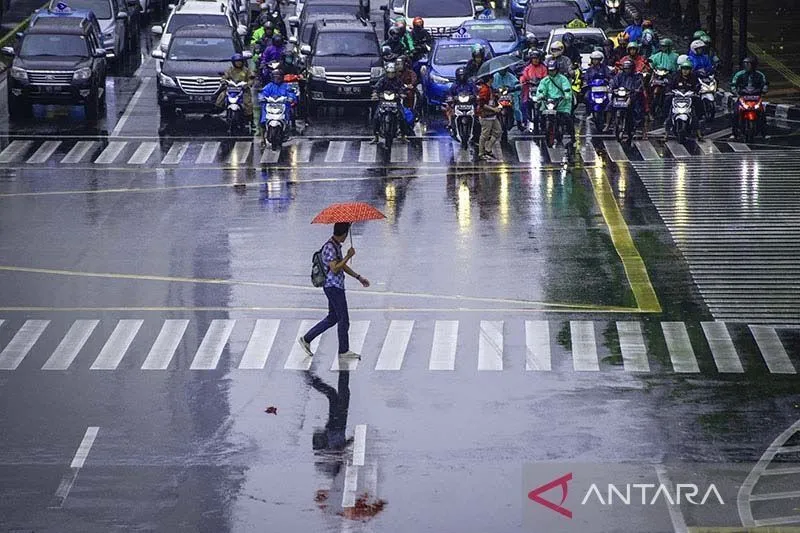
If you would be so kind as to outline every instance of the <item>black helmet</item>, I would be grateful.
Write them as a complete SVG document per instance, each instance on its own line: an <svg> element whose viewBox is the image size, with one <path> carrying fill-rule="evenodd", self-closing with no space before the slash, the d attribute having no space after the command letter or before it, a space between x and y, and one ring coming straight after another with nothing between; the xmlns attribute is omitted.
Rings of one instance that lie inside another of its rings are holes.
<svg viewBox="0 0 800 533"><path fill-rule="evenodd" d="M275 46L281 46L285 43L284 42L282 35L278 34L277 34L272 37L272 44Z"/></svg>
<svg viewBox="0 0 800 533"><path fill-rule="evenodd" d="M746 67L749 63L755 69L758 65L758 61L756 57L754 56L748 56L743 59L743 66L745 66Z"/></svg>
<svg viewBox="0 0 800 533"><path fill-rule="evenodd" d="M622 68L624 71L628 71L633 69L634 65L633 60L632 62L630 59L626 60L622 63Z"/></svg>
<svg viewBox="0 0 800 533"><path fill-rule="evenodd" d="M530 46L538 48L540 44L540 42L536 35L530 32L528 33L527 33L525 38L528 45L530 48Z"/></svg>
<svg viewBox="0 0 800 533"><path fill-rule="evenodd" d="M388 35L390 39L399 39L402 33L400 29L396 26L391 26L393 27L389 28Z"/></svg>
<svg viewBox="0 0 800 533"><path fill-rule="evenodd" d="M294 56L292 52L288 50L284 50L281 54L281 59L284 63L288 64L292 64L294 61Z"/></svg>
<svg viewBox="0 0 800 533"><path fill-rule="evenodd" d="M543 59L544 55L542 51L540 50L533 50L530 54L530 59L538 58L541 61Z"/></svg>
<svg viewBox="0 0 800 533"><path fill-rule="evenodd" d="M549 73L552 73L553 71L557 72L558 70L558 65L556 61L552 59L546 62L546 66Z"/></svg>
<svg viewBox="0 0 800 533"><path fill-rule="evenodd" d="M467 78L466 73L466 69L463 67L458 67L455 72L455 76L457 81L462 83L466 81Z"/></svg>
<svg viewBox="0 0 800 533"><path fill-rule="evenodd" d="M562 35L561 40L565 45L570 46L574 43L574 36L571 32L567 32Z"/></svg>
<svg viewBox="0 0 800 533"><path fill-rule="evenodd" d="M603 48L609 47L613 49L615 46L614 42L610 39L605 39L603 42Z"/></svg>

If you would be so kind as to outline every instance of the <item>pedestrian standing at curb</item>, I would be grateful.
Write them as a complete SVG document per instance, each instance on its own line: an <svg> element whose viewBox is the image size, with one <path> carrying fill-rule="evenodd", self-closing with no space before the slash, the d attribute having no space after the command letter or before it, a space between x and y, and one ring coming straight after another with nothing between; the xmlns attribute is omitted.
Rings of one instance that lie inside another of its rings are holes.
<svg viewBox="0 0 800 533"><path fill-rule="evenodd" d="M478 92L478 113L481 130L478 149L478 160L483 161L490 161L499 159L493 155L493 149L496 144L502 135L502 128L498 116L501 110L497 102L492 86L493 77L487 76L482 82Z"/></svg>
<svg viewBox="0 0 800 533"><path fill-rule="evenodd" d="M326 267L326 277L323 288L328 301L328 315L297 340L309 357L314 355L309 345L314 339L336 324L338 329L339 356L360 359L360 355L351 351L349 347L349 315L345 292L344 273L356 278L365 288L370 286L369 280L361 276L351 269L347 264L355 254L355 250L351 246L343 258L341 247L348 235L351 223L342 222L334 224L333 235L323 246L321 251L323 260Z"/></svg>

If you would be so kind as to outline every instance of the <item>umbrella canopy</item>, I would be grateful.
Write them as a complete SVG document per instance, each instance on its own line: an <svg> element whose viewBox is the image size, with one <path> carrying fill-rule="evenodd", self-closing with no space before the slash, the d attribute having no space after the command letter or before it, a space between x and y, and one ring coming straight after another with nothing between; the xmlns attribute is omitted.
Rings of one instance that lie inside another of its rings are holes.
<svg viewBox="0 0 800 533"><path fill-rule="evenodd" d="M524 62L522 59L508 55L502 55L489 60L483 63L478 70L476 77L481 78L492 75L504 69L512 69L514 65L517 65Z"/></svg>
<svg viewBox="0 0 800 533"><path fill-rule="evenodd" d="M332 224L340 222L357 222L371 220L384 219L385 215L372 206L362 202L345 203L333 204L324 209L312 220L311 224Z"/></svg>

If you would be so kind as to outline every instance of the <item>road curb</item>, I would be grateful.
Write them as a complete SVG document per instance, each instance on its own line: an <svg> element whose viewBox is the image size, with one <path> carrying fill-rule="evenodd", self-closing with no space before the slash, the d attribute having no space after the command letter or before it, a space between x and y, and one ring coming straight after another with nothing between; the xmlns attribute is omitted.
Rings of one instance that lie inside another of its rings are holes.
<svg viewBox="0 0 800 533"><path fill-rule="evenodd" d="M786 104L776 104L765 101L766 115L785 120L800 121L800 107ZM731 110L736 103L737 97L728 91L719 91L716 96L717 103L722 105L726 109Z"/></svg>

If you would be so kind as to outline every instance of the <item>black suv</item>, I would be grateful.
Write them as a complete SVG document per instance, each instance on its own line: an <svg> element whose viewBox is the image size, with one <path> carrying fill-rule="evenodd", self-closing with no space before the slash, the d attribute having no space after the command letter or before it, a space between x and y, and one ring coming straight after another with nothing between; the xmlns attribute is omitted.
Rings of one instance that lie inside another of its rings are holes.
<svg viewBox="0 0 800 533"><path fill-rule="evenodd" d="M216 108L216 98L221 89L221 76L231 65L230 59L233 54L241 52L246 59L252 57L250 52L244 51L240 40L233 27L217 25L188 25L177 30L173 34L166 54L157 49L152 52L152 57L165 60L157 79L157 96L160 109L162 122L169 123L177 115L214 113Z"/></svg>
<svg viewBox="0 0 800 533"><path fill-rule="evenodd" d="M369 23L335 22L327 23L317 22L312 33L310 45L304 45L300 50L308 56L306 63L308 71L307 93L312 106L322 103L362 103L371 101L372 84L383 74L379 45L374 27Z"/></svg>
<svg viewBox="0 0 800 533"><path fill-rule="evenodd" d="M83 105L88 119L94 120L105 107L107 66L105 49L96 32L96 24L88 17L70 16L42 18L26 31L16 48L3 47L2 54L14 57L8 78L8 109L12 118L30 114L32 103L51 104Z"/></svg>

